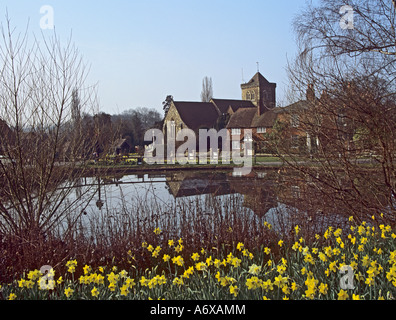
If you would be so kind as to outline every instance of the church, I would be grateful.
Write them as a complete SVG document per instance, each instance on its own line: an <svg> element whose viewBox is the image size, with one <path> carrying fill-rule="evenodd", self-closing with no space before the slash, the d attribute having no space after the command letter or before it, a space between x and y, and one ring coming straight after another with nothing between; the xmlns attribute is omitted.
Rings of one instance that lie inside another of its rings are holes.
<svg viewBox="0 0 396 320"><path fill-rule="evenodd" d="M245 139L252 139L257 146L265 142L265 134L270 133L277 119L282 117L287 108L276 107L276 83L269 82L259 71L248 82L241 84L242 100L222 99L213 98L208 102L170 101L169 107L164 120L163 131L165 137L168 131L177 133L181 129L190 129L197 133L201 129L213 129L220 130L225 128L229 131L230 135L239 135L242 142ZM252 137L243 137L244 129L252 129ZM230 147L232 150L239 149L241 146L238 141Z"/></svg>

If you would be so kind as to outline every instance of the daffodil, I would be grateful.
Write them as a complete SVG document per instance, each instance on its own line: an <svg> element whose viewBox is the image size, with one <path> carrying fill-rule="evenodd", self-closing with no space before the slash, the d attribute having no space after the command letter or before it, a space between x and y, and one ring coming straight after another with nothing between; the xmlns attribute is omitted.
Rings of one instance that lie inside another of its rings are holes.
<svg viewBox="0 0 396 320"><path fill-rule="evenodd" d="M283 240L279 240L278 243L279 247L283 247L282 246L284 242Z"/></svg>
<svg viewBox="0 0 396 320"><path fill-rule="evenodd" d="M349 298L349 296L347 292L342 289L341 289L339 293L338 294L338 300L345 300Z"/></svg>
<svg viewBox="0 0 396 320"><path fill-rule="evenodd" d="M110 282L108 286L108 289L113 292L114 292L116 288L116 284L114 282Z"/></svg>
<svg viewBox="0 0 396 320"><path fill-rule="evenodd" d="M90 273L92 269L89 265L85 265L83 268L83 271L85 275L89 274Z"/></svg>
<svg viewBox="0 0 396 320"><path fill-rule="evenodd" d="M176 264L180 266L183 266L184 262L184 260L180 255L176 257L174 257L173 256L172 261L175 265Z"/></svg>
<svg viewBox="0 0 396 320"><path fill-rule="evenodd" d="M98 297L99 293L98 289L95 287L91 290L91 293L92 297Z"/></svg>
<svg viewBox="0 0 396 320"><path fill-rule="evenodd" d="M185 270L182 277L187 278L191 277L189 276L192 275L194 271L194 267L192 266L191 266L186 270Z"/></svg>
<svg viewBox="0 0 396 320"><path fill-rule="evenodd" d="M254 264L249 267L249 271L248 271L250 274L257 275L261 272L261 266L259 266L255 264Z"/></svg>
<svg viewBox="0 0 396 320"><path fill-rule="evenodd" d="M68 267L68 272L70 273L74 273L77 265L77 260L71 260L66 263L66 267Z"/></svg>
<svg viewBox="0 0 396 320"><path fill-rule="evenodd" d="M120 295L123 296L127 296L129 293L129 289L128 285L124 284L120 289Z"/></svg>
<svg viewBox="0 0 396 320"><path fill-rule="evenodd" d="M280 274L274 278L274 285L279 286L277 287L281 288L288 283L288 277L282 277L282 275Z"/></svg>
<svg viewBox="0 0 396 320"><path fill-rule="evenodd" d="M321 283L319 286L319 292L324 295L326 295L328 291L328 284Z"/></svg>
<svg viewBox="0 0 396 320"><path fill-rule="evenodd" d="M237 286L234 286L232 285L228 288L230 289L230 293L234 295L236 297L238 294L239 290Z"/></svg>
<svg viewBox="0 0 396 320"><path fill-rule="evenodd" d="M201 256L197 253L193 253L191 257L192 260L194 261L198 261L200 257Z"/></svg>
<svg viewBox="0 0 396 320"><path fill-rule="evenodd" d="M262 281L257 277L251 277L253 278L248 278L246 281L246 286L247 286L249 290L253 290L258 288L261 287Z"/></svg>
<svg viewBox="0 0 396 320"><path fill-rule="evenodd" d="M235 257L230 261L232 262L230 262L232 266L237 268L238 267L239 267L242 261L242 260L236 257Z"/></svg>
<svg viewBox="0 0 396 320"><path fill-rule="evenodd" d="M119 272L119 276L122 278L126 278L128 274L129 273L125 270L123 270Z"/></svg>
<svg viewBox="0 0 396 320"><path fill-rule="evenodd" d="M22 279L18 281L18 286L21 288L23 288L26 281L25 279Z"/></svg>
<svg viewBox="0 0 396 320"><path fill-rule="evenodd" d="M74 290L72 288L68 287L64 290L64 294L65 294L67 298L71 298L70 297L74 292Z"/></svg>
<svg viewBox="0 0 396 320"><path fill-rule="evenodd" d="M17 297L15 293L10 293L8 299L9 300L15 300Z"/></svg>
<svg viewBox="0 0 396 320"><path fill-rule="evenodd" d="M173 281L173 285L177 285L180 286L184 284L184 282L182 278L181 277L179 278L180 277L175 277Z"/></svg>
<svg viewBox="0 0 396 320"><path fill-rule="evenodd" d="M195 269L199 271L203 271L206 270L206 264L203 262L199 262L195 265Z"/></svg>

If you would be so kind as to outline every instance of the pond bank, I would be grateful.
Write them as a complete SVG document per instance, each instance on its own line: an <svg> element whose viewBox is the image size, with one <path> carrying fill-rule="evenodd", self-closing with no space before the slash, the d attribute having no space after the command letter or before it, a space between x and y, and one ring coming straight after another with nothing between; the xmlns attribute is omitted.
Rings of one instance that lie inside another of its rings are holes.
<svg viewBox="0 0 396 320"><path fill-rule="evenodd" d="M87 173L91 174L104 173L102 172L111 173L134 173L157 172L187 171L227 171L232 170L239 167L234 165L136 165L134 166L91 166L84 169ZM270 162L272 163L258 164L252 166L252 170L277 170L283 166L283 162Z"/></svg>

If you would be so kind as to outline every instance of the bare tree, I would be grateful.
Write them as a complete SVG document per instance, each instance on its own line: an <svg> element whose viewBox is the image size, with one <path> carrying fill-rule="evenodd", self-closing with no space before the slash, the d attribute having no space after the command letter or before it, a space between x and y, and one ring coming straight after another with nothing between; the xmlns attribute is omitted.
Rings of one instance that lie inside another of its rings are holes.
<svg viewBox="0 0 396 320"><path fill-rule="evenodd" d="M209 102L213 97L213 90L212 79L206 76L203 80L202 82L201 101L204 102Z"/></svg>
<svg viewBox="0 0 396 320"><path fill-rule="evenodd" d="M296 116L299 120L299 133L286 121L278 125L278 138L273 140L273 145L280 155L288 155L284 159L294 168L304 173L317 198L325 199L340 211L362 215L371 215L375 213L383 213L394 220L396 209L396 173L395 169L396 145L396 86L395 82L396 66L395 5L391 0L349 1L348 11L353 9L353 23L347 28L342 25L345 11L341 10L341 4L334 0L323 0L318 6L309 5L303 13L296 18L294 25L298 37L300 53L294 62L288 68L292 90L301 99L310 87L315 89L303 101L305 107L290 112L290 119ZM286 143L287 139L291 140L293 130L300 141L296 144ZM305 165L301 165L301 160L305 160Z"/></svg>
<svg viewBox="0 0 396 320"><path fill-rule="evenodd" d="M7 23L1 30L2 42L0 48L0 116L3 128L8 134L2 134L0 145L1 160L0 165L0 231L1 235L13 235L29 243L41 240L64 220L67 213L75 213L75 216L67 216L71 222L78 217L79 213L76 209L80 197L71 197L75 183L85 174L84 158L72 157L68 163L61 163L62 155L66 149L73 150L74 155L81 155L88 146L82 143L77 131L75 135L71 129L80 127L80 112L89 111L95 104L95 95L93 89L84 85L87 72L77 50L70 41L63 47L56 35L49 39L28 39L28 30L24 33L16 33L7 16ZM90 192L87 188L83 194Z"/></svg>

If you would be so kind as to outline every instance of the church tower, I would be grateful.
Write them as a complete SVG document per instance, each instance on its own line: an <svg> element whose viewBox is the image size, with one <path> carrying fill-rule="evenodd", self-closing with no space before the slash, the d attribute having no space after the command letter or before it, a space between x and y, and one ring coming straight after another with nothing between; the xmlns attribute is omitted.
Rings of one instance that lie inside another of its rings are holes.
<svg viewBox="0 0 396 320"><path fill-rule="evenodd" d="M257 108L258 115L260 115L276 106L276 83L271 83L267 80L264 77L260 72L257 72L249 82L241 84L242 94L242 100L250 100Z"/></svg>

